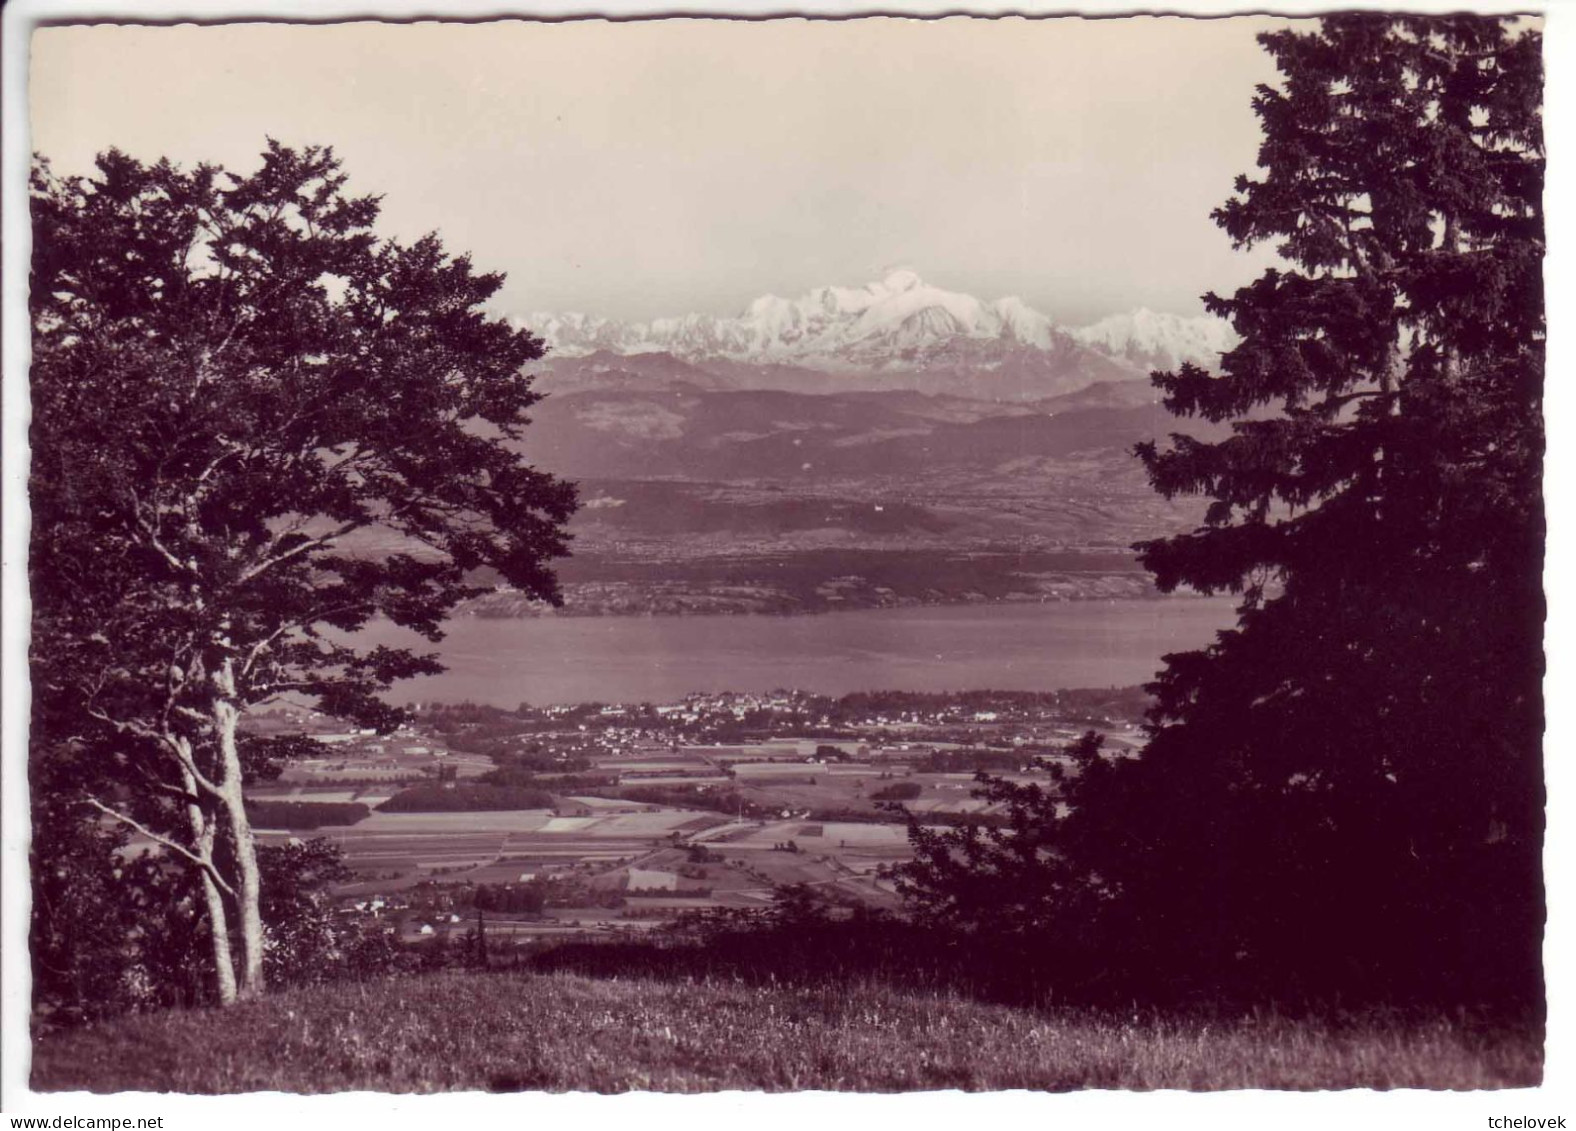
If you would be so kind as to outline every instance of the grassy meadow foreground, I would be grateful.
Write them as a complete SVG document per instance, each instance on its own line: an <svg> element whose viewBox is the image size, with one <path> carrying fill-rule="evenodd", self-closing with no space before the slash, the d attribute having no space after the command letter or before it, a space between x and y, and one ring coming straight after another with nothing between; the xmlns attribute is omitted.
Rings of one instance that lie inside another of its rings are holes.
<svg viewBox="0 0 1576 1131"><path fill-rule="evenodd" d="M764 988L733 981L657 981L558 974L452 973L285 992L229 1011L176 1011L132 1016L42 1038L35 1045L31 1084L38 1090L228 1093L262 1090L294 1092L577 1091L847 1090L1304 1089L1365 1088L1479 1089L1535 1086L1542 1080L1542 1037L1440 1019L1431 1023L1345 1019L1315 1022L1268 1016L1190 1022L1053 1009L1021 1009L871 984Z"/></svg>

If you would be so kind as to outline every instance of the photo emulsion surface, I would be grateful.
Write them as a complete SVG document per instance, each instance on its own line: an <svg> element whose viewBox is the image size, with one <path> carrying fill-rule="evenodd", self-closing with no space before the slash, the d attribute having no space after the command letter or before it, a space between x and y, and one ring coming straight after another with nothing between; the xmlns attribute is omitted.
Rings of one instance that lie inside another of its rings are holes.
<svg viewBox="0 0 1576 1131"><path fill-rule="evenodd" d="M30 523L31 1086L36 1092L586 1092L1526 1088L1543 1080L1543 61L1539 19L1363 12L1310 18L704 19L39 26L31 36Z"/></svg>

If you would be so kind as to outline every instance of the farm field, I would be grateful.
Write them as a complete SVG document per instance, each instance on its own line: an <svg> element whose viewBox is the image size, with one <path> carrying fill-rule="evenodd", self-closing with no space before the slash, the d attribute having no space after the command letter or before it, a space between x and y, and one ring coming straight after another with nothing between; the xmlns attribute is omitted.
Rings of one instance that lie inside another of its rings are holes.
<svg viewBox="0 0 1576 1131"><path fill-rule="evenodd" d="M343 750L331 748L321 757L306 758L290 763L281 775L280 781L287 784L317 786L376 780L413 780L442 766L451 767L459 778L477 777L493 769L492 761L482 756L438 751L423 747L415 748L421 752L372 753L351 746Z"/></svg>
<svg viewBox="0 0 1576 1131"><path fill-rule="evenodd" d="M844 843L865 847L901 848L906 846L906 829L902 825L849 822L809 823L804 821L790 820L761 825L727 842L727 849L739 851L759 851L790 840L801 842L803 851L810 851L812 842L817 842L815 850Z"/></svg>
<svg viewBox="0 0 1576 1131"><path fill-rule="evenodd" d="M252 792L259 800L362 802L375 810L354 826L265 830L264 842L325 837L337 845L356 878L335 891L346 900L387 896L401 924L446 923L453 911L468 908L475 886L547 885L551 891L534 927L522 922L510 930L556 932L564 922L650 924L696 907L761 907L786 885L807 885L838 901L894 908L898 901L885 873L911 856L905 827L897 813L880 811L895 800L914 813L941 818L992 814L991 805L970 796L976 785L973 772L921 772L916 768L952 751L980 748L965 741L843 738L827 741L792 734L735 743L692 743L649 727L620 723L627 710L614 704L584 718L607 717L601 737L589 744L574 719L546 723L556 736L528 732L514 744L523 753L570 749L580 761L560 795L549 772L538 779L554 807L512 811L386 812L374 808L401 788L375 779L280 780ZM380 742L363 737L336 743L315 769L352 764L352 745L430 786L438 769L455 780L504 763L446 749L447 726L408 730ZM980 741L998 741L995 765L1016 780L1046 782L1045 772L1021 773L995 722L977 725Z"/></svg>
<svg viewBox="0 0 1576 1131"><path fill-rule="evenodd" d="M665 843L669 835L708 815L686 810L657 810L584 817L557 816L553 810L422 813L376 813L354 826L313 831L339 845L347 865L367 878L345 890L350 895L376 890L397 890L436 876L480 882L516 882L522 874L550 864L562 866L620 861L649 852L655 843Z"/></svg>
<svg viewBox="0 0 1576 1131"><path fill-rule="evenodd" d="M564 800L575 805L583 807L594 812L608 812L621 811L633 808L638 809L653 808L638 802L634 802L617 799L592 796L567 796Z"/></svg>
<svg viewBox="0 0 1576 1131"><path fill-rule="evenodd" d="M919 786L920 795L902 803L916 812L965 813L990 812L990 807L970 797L976 783L972 774L925 774L911 772L906 766L884 769L873 766L777 766L768 768L784 772L739 773L734 782L743 798L765 809L800 811L871 811L881 791L901 782ZM1007 773L998 775L1008 780L1045 783L1045 777Z"/></svg>
<svg viewBox="0 0 1576 1131"><path fill-rule="evenodd" d="M422 883L520 884L545 875L575 874L594 890L614 893L660 889L678 898L698 889L698 894L673 904L629 898L627 908L640 908L636 916L589 908L575 914L580 920L650 919L654 914L710 906L759 906L771 900L774 889L792 883L830 888L844 896L880 906L896 905L890 888L874 876L878 868L908 858L904 826L853 822L812 823L801 819L728 822L712 812L651 807L639 812L607 811L623 804L603 801L602 812L587 816L561 816L550 810L448 813L376 813L356 825L299 832L297 837L323 836L340 847L346 863L360 878L338 890L342 897L358 897L407 891ZM699 879L679 878L692 842L711 858ZM258 834L262 843L280 843L293 834L268 830Z"/></svg>

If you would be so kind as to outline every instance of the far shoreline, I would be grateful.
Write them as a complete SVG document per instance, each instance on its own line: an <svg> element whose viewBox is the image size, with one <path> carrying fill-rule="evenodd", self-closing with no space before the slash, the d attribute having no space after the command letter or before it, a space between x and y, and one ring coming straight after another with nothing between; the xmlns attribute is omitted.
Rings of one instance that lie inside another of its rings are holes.
<svg viewBox="0 0 1576 1131"><path fill-rule="evenodd" d="M523 607L521 611L494 612L463 605L448 618L447 623L463 619L489 621L556 619L613 619L721 617L793 618L876 612L892 612L921 609L1063 606L1121 602L1159 602L1236 599L1233 594L1205 594L1187 588L1166 594L1150 586L1147 591L1112 593L1079 592L1064 596L1032 595L981 598L977 600L957 599L926 600L901 599L888 604L833 603L824 606L775 609L711 608L646 609L566 608L538 603Z"/></svg>
<svg viewBox="0 0 1576 1131"><path fill-rule="evenodd" d="M1235 624L1237 597L1130 598L1037 603L1002 602L849 609L836 616L735 614L552 616L521 618L457 617L444 622L444 639L436 644L382 620L356 634L360 645L384 645L437 654L447 671L396 684L389 701L470 701L508 707L587 702L665 702L692 692L756 692L791 686L826 695L882 690L947 691L974 688L1025 690L1140 684L1154 679L1166 654L1200 648L1212 643L1215 632Z"/></svg>

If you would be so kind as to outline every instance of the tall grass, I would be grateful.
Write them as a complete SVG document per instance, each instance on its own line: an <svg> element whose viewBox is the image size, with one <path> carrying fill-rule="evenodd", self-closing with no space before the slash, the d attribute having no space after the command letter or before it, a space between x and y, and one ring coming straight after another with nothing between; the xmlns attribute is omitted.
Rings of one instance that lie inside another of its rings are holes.
<svg viewBox="0 0 1576 1131"><path fill-rule="evenodd" d="M720 978L680 981L571 974L450 973L290 991L227 1011L170 1012L129 1017L43 1038L35 1044L32 1081L35 1090L176 1091L185 1093L493 1090L696 1092L713 1090L1152 1089L1500 1088L1534 1086L1542 1076L1541 1033L1475 1029L1459 1021L1344 1018L1337 1023L1252 1014L1224 1022L1170 1020L1085 1011L1016 1008L873 984L755 985Z"/></svg>

